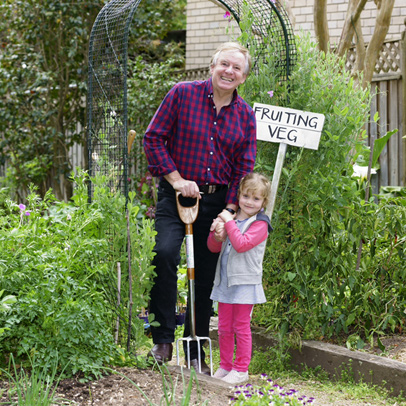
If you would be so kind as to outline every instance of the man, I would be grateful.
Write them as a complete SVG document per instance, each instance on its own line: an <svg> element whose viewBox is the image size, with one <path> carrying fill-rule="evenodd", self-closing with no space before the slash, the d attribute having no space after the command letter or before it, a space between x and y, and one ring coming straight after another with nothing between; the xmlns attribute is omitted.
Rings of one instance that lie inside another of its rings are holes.
<svg viewBox="0 0 406 406"><path fill-rule="evenodd" d="M160 327L151 327L154 346L150 353L160 364L172 359L175 325L175 309L177 293L177 269L180 259L180 251L185 232L185 226L177 212L175 190L181 192L182 197L199 199L199 214L193 226L194 235L195 291L196 336L208 337L212 303L210 297L218 255L210 252L207 247L207 239L213 219L226 207L234 213L237 208L237 192L240 179L253 170L256 152L256 124L254 111L237 93L236 88L245 81L251 67L251 60L248 50L236 43L225 43L216 50L210 64L211 78L205 81L186 82L178 83L168 92L153 118L144 136L144 146L151 174L160 178L155 224L157 234L153 264L157 273L151 293L150 310ZM197 343L192 341L190 348L191 365L199 372ZM204 361L204 352L201 348L201 371L209 375L210 369ZM190 336L189 313L187 309L184 337Z"/></svg>

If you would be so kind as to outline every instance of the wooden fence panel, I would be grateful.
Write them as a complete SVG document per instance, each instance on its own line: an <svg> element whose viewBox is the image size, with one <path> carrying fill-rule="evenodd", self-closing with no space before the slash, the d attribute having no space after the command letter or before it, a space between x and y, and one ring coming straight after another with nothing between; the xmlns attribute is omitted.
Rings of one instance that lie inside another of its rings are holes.
<svg viewBox="0 0 406 406"><path fill-rule="evenodd" d="M378 86L379 90L378 99L379 113L380 119L378 122L378 132L377 137L380 138L386 134L388 126L388 119L387 86L387 82L383 80ZM389 183L388 152L388 145L386 145L383 150L379 159L380 165L379 175L380 182L380 186L387 186Z"/></svg>
<svg viewBox="0 0 406 406"><path fill-rule="evenodd" d="M366 130L369 135L368 145L372 145L377 138L378 130L378 124L374 121L374 117L377 112L379 115L378 106L378 101L376 96L373 97L371 102L370 117L369 128ZM371 181L372 189L374 194L379 188L379 176L372 176ZM377 94L377 83L371 83L371 90L372 94Z"/></svg>
<svg viewBox="0 0 406 406"><path fill-rule="evenodd" d="M404 161L405 159L403 147L404 142L403 137L403 103L402 80L398 75L394 75L392 80L386 76L381 81L379 75L375 77L371 85L371 91L373 95L370 112L371 118L367 129L369 146L378 138L382 138L388 131L399 130L391 138L381 154L379 161L380 168L377 174L372 176L372 185L373 193L378 193L382 186L405 186ZM377 111L380 118L378 123L373 122L373 117Z"/></svg>
<svg viewBox="0 0 406 406"><path fill-rule="evenodd" d="M388 159L389 176L388 183L391 185L399 185L399 167L399 158L398 151L399 153L398 142L398 134L394 134L389 141L388 150L389 150ZM398 94L397 80L390 80L388 86L389 84L388 94L389 98L388 103L388 130L391 131L399 128L399 122L398 111L397 106Z"/></svg>

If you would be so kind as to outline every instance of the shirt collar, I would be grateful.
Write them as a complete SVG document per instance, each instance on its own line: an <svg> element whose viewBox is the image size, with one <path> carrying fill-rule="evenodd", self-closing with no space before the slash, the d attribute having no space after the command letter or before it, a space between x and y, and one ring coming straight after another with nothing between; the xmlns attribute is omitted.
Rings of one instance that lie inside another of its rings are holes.
<svg viewBox="0 0 406 406"><path fill-rule="evenodd" d="M206 89L207 87L207 94L208 98L213 98L213 90L212 79L211 76L207 82ZM235 89L233 93L233 97L231 102L230 105L234 104L236 102L238 95L237 89Z"/></svg>

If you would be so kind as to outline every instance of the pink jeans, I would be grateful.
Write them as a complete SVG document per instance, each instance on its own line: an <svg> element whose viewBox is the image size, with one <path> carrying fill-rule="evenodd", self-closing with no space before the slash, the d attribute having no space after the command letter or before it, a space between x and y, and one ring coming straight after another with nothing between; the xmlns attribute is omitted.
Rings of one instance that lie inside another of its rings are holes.
<svg viewBox="0 0 406 406"><path fill-rule="evenodd" d="M247 372L251 358L252 346L252 338L250 325L253 306L252 304L227 304L218 302L218 317L219 315L218 327L220 356L220 367L228 371L233 369L242 372ZM234 355L235 337L236 339L236 347L235 360Z"/></svg>

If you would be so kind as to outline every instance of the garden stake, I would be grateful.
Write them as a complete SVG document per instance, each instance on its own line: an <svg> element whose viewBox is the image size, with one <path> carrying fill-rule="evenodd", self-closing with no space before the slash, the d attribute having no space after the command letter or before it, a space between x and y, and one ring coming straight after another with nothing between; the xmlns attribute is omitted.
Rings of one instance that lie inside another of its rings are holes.
<svg viewBox="0 0 406 406"><path fill-rule="evenodd" d="M193 229L192 225L197 218L199 206L199 199L196 199L196 204L191 207L185 207L180 204L179 199L180 192L176 192L177 207L180 219L185 223L186 254L187 264L188 288L188 298L190 322L190 335L187 337L177 339L176 343L177 359L177 364L179 367L179 341L187 341L187 351L186 355L188 370L191 366L190 351L190 341L197 341L198 351L198 355L199 373L201 373L201 364L200 341L203 340L207 340L209 344L210 362L210 375L212 375L212 348L211 339L208 337L200 337L196 336L195 319L195 283L194 262L193 239Z"/></svg>
<svg viewBox="0 0 406 406"><path fill-rule="evenodd" d="M132 308L133 304L132 289L132 281L131 258L131 241L130 226L129 211L126 203L126 209L127 231L127 253L128 257L129 289L129 318L127 338L127 351L130 351L131 332L132 320ZM130 130L128 138L128 154L129 154L135 138L136 134L134 130Z"/></svg>
<svg viewBox="0 0 406 406"><path fill-rule="evenodd" d="M118 342L119 331L119 327L120 319L119 310L121 299L121 264L119 261L117 264L117 309L118 313L116 323L116 327L115 344L119 343Z"/></svg>
<svg viewBox="0 0 406 406"><path fill-rule="evenodd" d="M129 213L128 206L126 210L127 228L127 244L128 266L128 270L129 276L128 274L129 282L129 320L128 324L127 343L127 351L130 352L131 331L132 321L132 308L133 304L132 289L132 282L131 259L131 243L130 226Z"/></svg>

